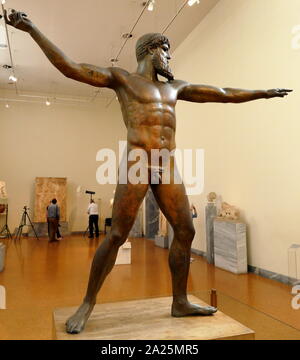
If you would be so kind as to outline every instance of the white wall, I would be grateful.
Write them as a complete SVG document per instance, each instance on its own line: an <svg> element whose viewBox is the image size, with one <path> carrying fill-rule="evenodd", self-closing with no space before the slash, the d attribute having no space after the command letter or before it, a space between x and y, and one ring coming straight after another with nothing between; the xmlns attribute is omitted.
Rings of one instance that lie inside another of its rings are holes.
<svg viewBox="0 0 300 360"><path fill-rule="evenodd" d="M96 180L96 171L100 163L96 161L96 152L102 148L109 148L118 150L118 140L126 140L126 130L118 105L115 101L109 108L105 107L105 101L100 105L62 105L54 104L48 107L43 104L19 103L12 103L9 109L5 109L3 101L0 105L0 179L6 181L9 198L10 213L9 224L11 230L18 226L24 204L34 208L34 187L35 177L67 177L68 184L67 205L67 215L71 231L81 231L86 229L88 220L86 209L89 202L89 195L76 193L77 186L82 186L82 191L89 190L96 191L95 199L101 198L101 227L103 227L104 218L112 216L109 201L113 195L114 185L99 185Z"/></svg>
<svg viewBox="0 0 300 360"><path fill-rule="evenodd" d="M287 249L293 243L300 243L299 213L300 195L299 187L300 181L299 155L300 151L300 50L292 49L292 28L300 23L300 0L221 0L198 27L189 36L173 55L173 68L176 78L182 79L195 83L201 83L226 87L234 87L254 89L265 89L279 87L293 88L294 92L288 98L282 99L263 100L242 104L200 104L179 102L177 106L177 147L205 148L205 188L203 194L192 198L201 215L195 222L197 233L192 247L205 251L204 212L207 194L213 190L226 201L239 207L248 225L249 264L286 275L288 274Z"/></svg>

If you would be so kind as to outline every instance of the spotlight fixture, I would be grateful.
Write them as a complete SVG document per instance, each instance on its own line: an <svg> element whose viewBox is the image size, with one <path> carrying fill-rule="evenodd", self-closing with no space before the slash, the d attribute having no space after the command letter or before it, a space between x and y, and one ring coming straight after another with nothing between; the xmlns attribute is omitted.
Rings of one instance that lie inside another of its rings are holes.
<svg viewBox="0 0 300 360"><path fill-rule="evenodd" d="M117 63L119 60L117 58L114 58L110 59L110 60L112 64L112 66L114 66L116 62Z"/></svg>
<svg viewBox="0 0 300 360"><path fill-rule="evenodd" d="M200 0L189 0L188 3L189 6L193 6L195 3L199 4L200 2Z"/></svg>
<svg viewBox="0 0 300 360"><path fill-rule="evenodd" d="M9 81L16 82L19 80L13 75L10 75L9 77Z"/></svg>
<svg viewBox="0 0 300 360"><path fill-rule="evenodd" d="M124 33L122 36L122 38L129 39L133 37L134 36L130 33Z"/></svg>
<svg viewBox="0 0 300 360"><path fill-rule="evenodd" d="M148 6L147 7L148 11L153 11L154 7L155 0L149 0L148 2Z"/></svg>
<svg viewBox="0 0 300 360"><path fill-rule="evenodd" d="M51 104L51 103L48 98L45 103L47 105L45 106L50 106Z"/></svg>
<svg viewBox="0 0 300 360"><path fill-rule="evenodd" d="M7 104L6 103L5 108L9 108L9 104Z"/></svg>

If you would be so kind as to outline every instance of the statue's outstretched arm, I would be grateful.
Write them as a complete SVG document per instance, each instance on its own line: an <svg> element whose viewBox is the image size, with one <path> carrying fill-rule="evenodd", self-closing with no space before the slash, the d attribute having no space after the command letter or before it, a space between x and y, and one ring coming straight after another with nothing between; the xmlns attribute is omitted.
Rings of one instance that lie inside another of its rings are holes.
<svg viewBox="0 0 300 360"><path fill-rule="evenodd" d="M178 96L178 100L184 100L194 102L209 102L232 103L238 103L250 101L263 98L267 99L275 97L283 97L293 90L285 89L255 90L248 90L228 88L220 88L211 86L201 85L194 85L186 83L179 89Z"/></svg>
<svg viewBox="0 0 300 360"><path fill-rule="evenodd" d="M39 46L53 65L62 73L69 78L95 86L100 87L113 87L113 75L110 68L103 68L87 64L79 64L71 60L67 56L39 31L37 27L30 21L25 13L12 10L11 14L8 16L6 10L4 14L6 23L18 29L29 33Z"/></svg>

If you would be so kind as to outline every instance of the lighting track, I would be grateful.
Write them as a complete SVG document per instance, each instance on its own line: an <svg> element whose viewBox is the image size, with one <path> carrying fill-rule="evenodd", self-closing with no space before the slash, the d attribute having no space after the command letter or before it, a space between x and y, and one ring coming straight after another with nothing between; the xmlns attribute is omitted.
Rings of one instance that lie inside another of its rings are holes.
<svg viewBox="0 0 300 360"><path fill-rule="evenodd" d="M164 34L169 28L177 17L182 11L188 3L189 1L190 0L185 0L177 12L171 20L166 26L161 33ZM130 33L132 33L134 29L138 23L144 13L144 12L148 6L149 1L146 1L143 9L141 13L133 27ZM119 59L118 58L126 43L128 39L126 39L119 52L118 53L117 57L115 58L118 62ZM114 95L109 102L106 107L108 108L111 104L116 98L116 96Z"/></svg>
<svg viewBox="0 0 300 360"><path fill-rule="evenodd" d="M81 103L93 102L101 91L100 89L96 91L93 95L90 100L83 100L67 98L61 98L45 96L40 96L20 94L16 82L14 82L16 93L17 96L28 97L33 97L47 99L51 98L57 100L70 101L83 102ZM9 53L13 76L16 77L15 74L14 62L13 60L11 44L9 36L8 27L6 23L5 18L4 20L5 28L7 39ZM188 3L190 0L185 0L179 9L169 23L164 28L161 33L164 34L169 28ZM145 11L148 7L148 0L144 4L143 8L128 34L132 34L134 30L140 21ZM114 58L114 62L119 61L119 58L130 37L126 37L117 54ZM0 101L17 101L26 102L26 100L16 100L0 98ZM111 104L116 98L115 94L110 100L106 106L108 108ZM3 3L1 2L2 11L4 16L4 11L5 9ZM38 102L36 101L27 101L30 102Z"/></svg>

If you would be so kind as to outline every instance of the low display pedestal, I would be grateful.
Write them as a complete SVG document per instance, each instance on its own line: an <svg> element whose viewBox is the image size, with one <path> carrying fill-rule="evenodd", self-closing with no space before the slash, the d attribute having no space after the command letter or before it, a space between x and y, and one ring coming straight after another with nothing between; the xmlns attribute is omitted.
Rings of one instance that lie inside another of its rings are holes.
<svg viewBox="0 0 300 360"><path fill-rule="evenodd" d="M119 248L116 260L115 265L130 264L131 264L131 243L127 241Z"/></svg>
<svg viewBox="0 0 300 360"><path fill-rule="evenodd" d="M160 247L163 248L168 248L168 243L169 241L167 236L160 235L156 235L155 238L155 245Z"/></svg>
<svg viewBox="0 0 300 360"><path fill-rule="evenodd" d="M244 274L248 272L247 259L247 251L246 228L246 224L236 220L230 220L219 218L215 218L214 223L214 260L215 266L234 273L237 274Z"/></svg>
<svg viewBox="0 0 300 360"><path fill-rule="evenodd" d="M213 340L217 339L224 340L253 340L255 333L250 329L219 311L212 316L193 316L178 318L172 317L170 314L172 299L170 296L150 299L127 301L99 304L96 305L86 325L85 329L82 333L73 335L65 333L65 321L76 311L77 307L57 309L53 312L53 339L62 340ZM207 305L195 296L189 296L189 301L201 305Z"/></svg>

